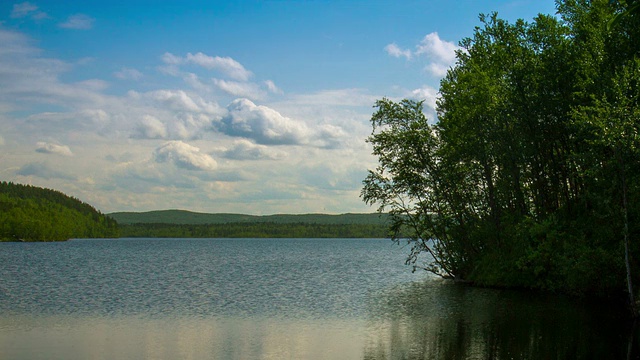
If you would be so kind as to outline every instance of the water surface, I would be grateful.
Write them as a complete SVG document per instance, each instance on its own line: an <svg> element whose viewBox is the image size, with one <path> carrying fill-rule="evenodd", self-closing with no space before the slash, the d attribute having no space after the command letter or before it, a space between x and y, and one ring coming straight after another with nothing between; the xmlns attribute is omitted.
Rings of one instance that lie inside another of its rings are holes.
<svg viewBox="0 0 640 360"><path fill-rule="evenodd" d="M112 359L116 358L191 359L398 359L625 358L636 355L638 340L619 311L612 306L562 297L467 287L440 280L421 272L414 274L403 264L406 250L380 239L123 239L115 240L76 240L59 243L0 243L0 359Z"/></svg>

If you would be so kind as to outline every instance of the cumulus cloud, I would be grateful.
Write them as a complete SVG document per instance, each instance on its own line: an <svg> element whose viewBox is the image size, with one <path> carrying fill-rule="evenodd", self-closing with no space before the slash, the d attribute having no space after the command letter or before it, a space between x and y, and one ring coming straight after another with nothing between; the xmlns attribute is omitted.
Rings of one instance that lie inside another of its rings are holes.
<svg viewBox="0 0 640 360"><path fill-rule="evenodd" d="M191 64L199 66L209 70L216 70L235 80L246 81L253 75L251 72L244 68L244 66L235 60L229 57L210 56L200 52L195 54L189 53L183 57L177 56L171 53L166 53L162 56L162 60L165 64L173 66L185 64Z"/></svg>
<svg viewBox="0 0 640 360"><path fill-rule="evenodd" d="M54 154L66 156L72 156L73 154L69 147L65 145L60 145L51 143L43 142L38 142L36 145L36 152L48 154Z"/></svg>
<svg viewBox="0 0 640 360"><path fill-rule="evenodd" d="M217 166L217 163L212 157L205 153L202 153L199 148L180 141L170 141L157 148L154 152L154 158L156 162L161 163L169 162L174 164L176 167L189 170L206 171L216 170Z"/></svg>
<svg viewBox="0 0 640 360"><path fill-rule="evenodd" d="M244 139L240 139L235 141L232 147L223 152L222 156L229 159L240 160L275 160L284 158L287 155L283 152L263 145L255 144L248 140Z"/></svg>
<svg viewBox="0 0 640 360"><path fill-rule="evenodd" d="M114 72L114 76L119 79L124 80L139 80L144 76L141 72L137 70L132 68L128 68L124 67L120 71Z"/></svg>
<svg viewBox="0 0 640 360"><path fill-rule="evenodd" d="M304 123L298 122L282 115L275 110L265 106L260 106L247 99L236 99L227 108L228 114L223 117L218 125L218 130L228 135L251 139L260 144L302 144L307 142L310 134L310 131Z"/></svg>
<svg viewBox="0 0 640 360"><path fill-rule="evenodd" d="M95 21L95 19L87 15L83 14L76 14L68 17L67 21L59 24L59 27L68 29L87 30L92 28Z"/></svg>
<svg viewBox="0 0 640 360"><path fill-rule="evenodd" d="M394 43L390 44L385 47L385 51L391 56L398 57L404 57L409 60L414 58L425 57L428 62L424 70L434 76L441 77L445 75L447 70L455 64L456 58L455 51L461 48L451 42L445 41L440 38L437 31L426 35L416 47L414 51L407 49L403 49Z"/></svg>
<svg viewBox="0 0 640 360"><path fill-rule="evenodd" d="M29 2L24 2L22 3L14 4L12 10L10 17L15 18L22 18L29 17L35 20L43 19L49 17L46 13L39 10L39 7Z"/></svg>
<svg viewBox="0 0 640 360"><path fill-rule="evenodd" d="M50 179L77 180L72 176L68 175L64 173L50 168L47 164L43 163L28 163L23 166L18 170L16 172L17 175L26 176L32 176L41 178L49 180Z"/></svg>
<svg viewBox="0 0 640 360"><path fill-rule="evenodd" d="M154 139L159 139L166 138L168 133L166 127L160 120L155 117L151 115L144 115L141 120L139 124L133 137L135 138Z"/></svg>

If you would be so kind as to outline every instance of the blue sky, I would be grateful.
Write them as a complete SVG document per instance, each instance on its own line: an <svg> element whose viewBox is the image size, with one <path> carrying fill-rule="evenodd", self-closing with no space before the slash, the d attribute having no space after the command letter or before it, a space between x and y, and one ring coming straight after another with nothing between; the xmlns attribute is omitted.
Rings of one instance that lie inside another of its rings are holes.
<svg viewBox="0 0 640 360"><path fill-rule="evenodd" d="M458 42L479 25L478 14L497 11L501 18L531 20L537 13L554 14L553 0L453 1L161 1L44 1L0 2L0 179L57 189L90 203L103 212L166 209L257 214L373 212L359 198L362 178L377 164L366 141L374 101L382 97L425 99L425 113L432 118L439 80L455 61L453 54Z"/></svg>

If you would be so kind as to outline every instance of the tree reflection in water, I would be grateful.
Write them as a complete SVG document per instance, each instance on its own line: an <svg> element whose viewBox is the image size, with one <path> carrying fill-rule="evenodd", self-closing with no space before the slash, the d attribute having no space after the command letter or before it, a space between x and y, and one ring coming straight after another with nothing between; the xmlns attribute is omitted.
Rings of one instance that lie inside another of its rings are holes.
<svg viewBox="0 0 640 360"><path fill-rule="evenodd" d="M639 358L637 331L627 318L623 305L617 303L573 298L561 296L510 290L483 289L437 280L429 280L392 289L371 301L369 308L370 315L367 341L364 352L364 359L370 360L395 359L615 359Z"/></svg>

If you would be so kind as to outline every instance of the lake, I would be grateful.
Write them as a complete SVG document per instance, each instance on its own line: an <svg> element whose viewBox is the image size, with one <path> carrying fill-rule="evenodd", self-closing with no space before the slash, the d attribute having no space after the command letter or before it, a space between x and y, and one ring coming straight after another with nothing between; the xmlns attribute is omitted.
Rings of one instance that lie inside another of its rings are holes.
<svg viewBox="0 0 640 360"><path fill-rule="evenodd" d="M383 239L121 239L113 240L76 240L54 243L0 243L0 359L400 359L637 359L640 345L636 329L625 320L623 309L611 303L516 291L474 288L442 280L423 272L412 273L403 261L408 250Z"/></svg>

